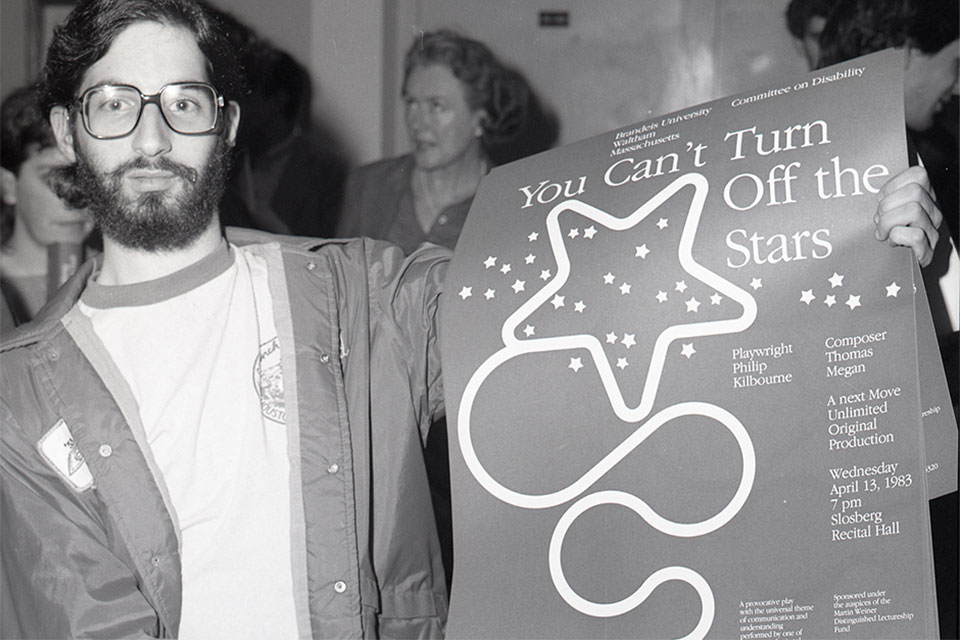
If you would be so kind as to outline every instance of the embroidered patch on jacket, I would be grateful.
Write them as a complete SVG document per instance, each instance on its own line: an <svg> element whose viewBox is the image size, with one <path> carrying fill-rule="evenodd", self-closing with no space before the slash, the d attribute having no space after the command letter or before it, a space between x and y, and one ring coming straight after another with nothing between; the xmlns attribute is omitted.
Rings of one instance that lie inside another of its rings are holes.
<svg viewBox="0 0 960 640"><path fill-rule="evenodd" d="M93 486L93 477L69 429L62 418L47 432L41 437L38 443L38 450L45 461L75 490L81 492L88 490Z"/></svg>
<svg viewBox="0 0 960 640"><path fill-rule="evenodd" d="M285 424L285 409L283 379L280 344L278 338L274 338L260 346L260 351L256 359L253 372L254 384L260 400L262 415L268 419L281 424Z"/></svg>

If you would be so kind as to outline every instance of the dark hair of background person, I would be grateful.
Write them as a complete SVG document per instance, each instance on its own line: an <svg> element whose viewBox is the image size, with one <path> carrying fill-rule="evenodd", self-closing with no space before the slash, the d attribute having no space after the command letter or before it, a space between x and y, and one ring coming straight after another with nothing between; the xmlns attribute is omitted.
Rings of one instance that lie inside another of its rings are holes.
<svg viewBox="0 0 960 640"><path fill-rule="evenodd" d="M150 21L184 27L195 35L200 49L210 64L211 82L226 99L234 99L243 92L243 83L238 63L229 42L223 34L215 16L198 3L187 0L85 0L80 2L64 23L55 30L40 82L40 101L43 112L47 113L55 106L72 104L77 97L84 73L96 62L104 56L118 35L134 22Z"/></svg>
<svg viewBox="0 0 960 640"><path fill-rule="evenodd" d="M821 51L819 67L824 67L887 48L911 46L926 54L935 53L957 38L960 30L960 4L955 0L839 0L829 18L820 39Z"/></svg>
<svg viewBox="0 0 960 640"><path fill-rule="evenodd" d="M788 30L794 38L802 40L806 34L807 25L811 18L818 17L826 18L837 0L791 0L786 10L785 14Z"/></svg>
<svg viewBox="0 0 960 640"><path fill-rule="evenodd" d="M35 86L26 86L13 91L5 98L0 106L0 166L16 174L25 160L35 151L56 145L56 141L47 118L40 109ZM0 210L0 242L6 242L12 234L15 213L14 206L3 204Z"/></svg>
<svg viewBox="0 0 960 640"><path fill-rule="evenodd" d="M495 164L499 164L497 157L497 149L512 142L526 126L531 102L531 93L529 85L520 73L502 64L486 45L447 29L431 32L421 33L408 50L405 57L403 87L404 93L408 79L414 69L434 65L445 66L464 85L466 102L472 110L483 109L487 116L482 123L481 143L484 150Z"/></svg>

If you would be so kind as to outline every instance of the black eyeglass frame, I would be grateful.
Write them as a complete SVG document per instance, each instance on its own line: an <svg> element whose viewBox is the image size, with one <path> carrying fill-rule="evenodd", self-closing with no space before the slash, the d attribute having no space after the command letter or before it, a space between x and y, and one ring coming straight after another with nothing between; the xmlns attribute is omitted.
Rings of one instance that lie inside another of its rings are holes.
<svg viewBox="0 0 960 640"><path fill-rule="evenodd" d="M165 85L157 93L150 95L145 94L138 88L132 85L108 83L97 85L86 90L75 100L71 106L80 112L84 130L92 137L99 140L119 139L128 136L136 130L145 108L149 104L156 105L165 124L172 131L181 135L195 136L206 135L215 132L219 128L221 121L220 113L226 104L224 98L214 86L208 83L200 82L178 82ZM140 105L137 117L129 131L123 134L106 136L93 133L88 123L86 111L83 107L83 103L88 95L105 87L131 89L139 95ZM197 132L182 132L172 126L163 110L160 99L164 91L173 86L200 86L208 88L212 91L216 99L216 111L213 123L208 129Z"/></svg>

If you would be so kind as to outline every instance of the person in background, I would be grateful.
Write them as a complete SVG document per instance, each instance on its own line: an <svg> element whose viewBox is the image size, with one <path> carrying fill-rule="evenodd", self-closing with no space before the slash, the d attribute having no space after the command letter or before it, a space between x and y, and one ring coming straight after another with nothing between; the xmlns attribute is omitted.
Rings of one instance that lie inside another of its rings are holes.
<svg viewBox="0 0 960 640"><path fill-rule="evenodd" d="M819 66L823 67L891 47L905 50L904 109L911 166L923 162L950 235L945 234L929 264L922 272L938 336L944 367L956 415L960 370L958 333L946 310L947 297L940 292L945 285L956 293L957 283L944 280L952 256L955 261L956 232L960 224L957 196L958 180L957 169L958 143L956 133L956 97L960 72L960 9L956 0L838 0L820 37L821 56ZM954 492L930 501L930 509L941 638L957 638L958 494ZM954 104L951 117L953 134L936 126L944 108ZM916 232L904 228L903 233Z"/></svg>
<svg viewBox="0 0 960 640"><path fill-rule="evenodd" d="M836 4L836 0L791 0L788 5L785 14L787 26L799 51L803 54L811 70L816 68L819 57L819 38L832 8Z"/></svg>
<svg viewBox="0 0 960 640"><path fill-rule="evenodd" d="M529 88L519 74L503 65L486 45L448 30L420 34L406 54L404 63L403 98L407 131L414 148L410 154L360 167L348 176L337 233L338 237L368 236L393 242L409 254L424 241L451 248L455 246L481 178L491 169L489 148L518 133L523 126L527 115Z"/></svg>
<svg viewBox="0 0 960 640"><path fill-rule="evenodd" d="M4 332L16 325L31 319L46 302L53 290L78 268L83 259L83 246L94 226L93 220L86 211L69 205L54 192L55 170L69 162L58 149L49 122L40 110L35 88L30 86L13 91L0 106L0 150L2 209L0 221L0 288L3 298L3 310L0 314L0 332ZM52 263L55 273L48 273Z"/></svg>

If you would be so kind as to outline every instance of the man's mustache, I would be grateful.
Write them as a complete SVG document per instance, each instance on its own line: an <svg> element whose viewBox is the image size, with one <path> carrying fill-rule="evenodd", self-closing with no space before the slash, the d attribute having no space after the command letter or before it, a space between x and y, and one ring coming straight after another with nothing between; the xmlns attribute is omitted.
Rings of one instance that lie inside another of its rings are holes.
<svg viewBox="0 0 960 640"><path fill-rule="evenodd" d="M76 183L77 163L54 168L49 174L47 180L48 185L69 207L80 209L89 206L89 198ZM178 163L164 157L150 160L139 156L122 164L107 175L111 182L119 182L124 173L132 170L141 169L166 171L184 179L192 184L197 182L200 174L197 170Z"/></svg>

